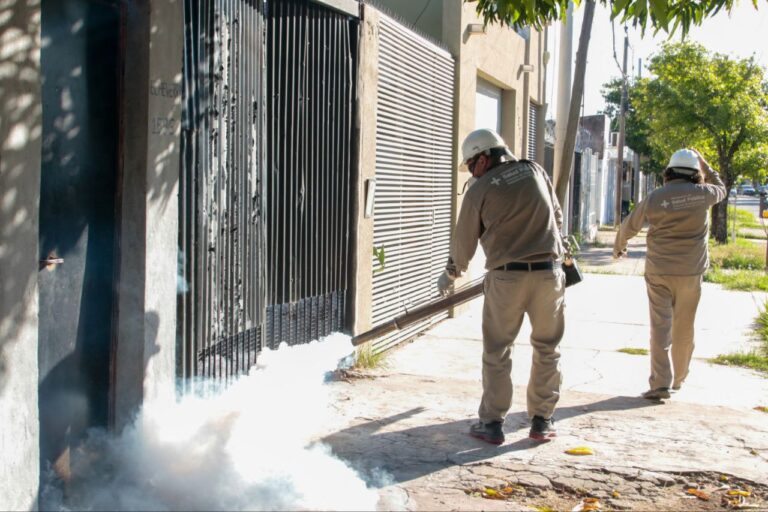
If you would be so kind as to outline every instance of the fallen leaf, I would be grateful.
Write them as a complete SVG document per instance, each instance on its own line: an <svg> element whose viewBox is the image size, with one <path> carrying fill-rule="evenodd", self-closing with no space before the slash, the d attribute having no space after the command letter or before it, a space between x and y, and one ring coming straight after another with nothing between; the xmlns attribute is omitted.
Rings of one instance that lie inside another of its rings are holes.
<svg viewBox="0 0 768 512"><path fill-rule="evenodd" d="M735 489L733 489L726 492L730 496L741 496L746 497L751 496L751 492L747 491Z"/></svg>
<svg viewBox="0 0 768 512"><path fill-rule="evenodd" d="M709 501L710 500L710 496L706 493L700 490L692 488L690 488L686 490L687 494L688 494L705 501Z"/></svg>
<svg viewBox="0 0 768 512"><path fill-rule="evenodd" d="M482 497L487 499L500 500L506 500L507 496L495 489L485 487L482 492Z"/></svg>
<svg viewBox="0 0 768 512"><path fill-rule="evenodd" d="M594 455L594 451L590 448L585 446L580 446L578 447L570 448L564 452L571 455Z"/></svg>
<svg viewBox="0 0 768 512"><path fill-rule="evenodd" d="M553 510L551 507L545 505L543 506L536 506L535 509L536 510L539 512L556 512L554 508Z"/></svg>
<svg viewBox="0 0 768 512"><path fill-rule="evenodd" d="M729 481L729 477L726 475L720 475L719 479L721 482L725 482Z"/></svg>
<svg viewBox="0 0 768 512"><path fill-rule="evenodd" d="M620 498L621 496L621 495L617 490L613 490L612 493L612 497L615 498Z"/></svg>
<svg viewBox="0 0 768 512"><path fill-rule="evenodd" d="M760 412L768 413L768 406L758 406L753 409L756 410Z"/></svg>

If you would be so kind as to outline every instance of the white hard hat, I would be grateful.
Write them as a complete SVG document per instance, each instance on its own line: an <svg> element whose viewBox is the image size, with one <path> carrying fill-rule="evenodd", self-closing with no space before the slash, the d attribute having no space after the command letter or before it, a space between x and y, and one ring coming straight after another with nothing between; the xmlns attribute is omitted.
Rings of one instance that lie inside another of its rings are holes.
<svg viewBox="0 0 768 512"><path fill-rule="evenodd" d="M482 128L473 131L468 134L462 144L462 161L465 163L475 156L481 153L494 148L504 148L506 156L514 157L506 144L499 134L493 130Z"/></svg>
<svg viewBox="0 0 768 512"><path fill-rule="evenodd" d="M701 170L698 154L690 149L681 149L672 154L667 169L673 168L677 173L691 175L695 174Z"/></svg>

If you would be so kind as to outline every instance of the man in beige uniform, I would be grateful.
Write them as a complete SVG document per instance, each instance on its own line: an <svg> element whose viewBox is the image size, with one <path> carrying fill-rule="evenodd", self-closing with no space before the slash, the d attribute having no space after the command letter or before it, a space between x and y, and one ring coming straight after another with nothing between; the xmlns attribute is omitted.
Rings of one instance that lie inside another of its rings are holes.
<svg viewBox="0 0 768 512"><path fill-rule="evenodd" d="M678 390L687 376L694 345L694 320L701 293L702 276L709 264L708 253L709 211L711 206L721 201L726 196L726 189L719 176L696 150L684 149L674 152L664 173L665 184L639 203L621 225L614 244L614 257L619 258L626 254L627 241L641 230L645 222L649 222L645 274L650 310L651 338L651 363L650 388L642 397L656 400L670 397L669 389Z"/></svg>
<svg viewBox="0 0 768 512"><path fill-rule="evenodd" d="M453 280L466 270L479 241L485 251L487 272L484 285L482 378L483 394L479 410L479 422L471 427L470 435L490 443L501 444L504 440L502 424L512 402L511 356L512 347L526 312L532 326L533 363L527 391L527 409L532 421L530 438L544 441L555 436L552 415L558 401L561 382L558 346L564 331L563 313L565 281L560 262L564 252L564 242L561 234L562 214L551 183L543 169L534 162L516 160L498 134L491 130L480 129L469 134L462 145L463 159L476 181L465 194L451 244L449 264L437 283L441 293L447 293Z"/></svg>

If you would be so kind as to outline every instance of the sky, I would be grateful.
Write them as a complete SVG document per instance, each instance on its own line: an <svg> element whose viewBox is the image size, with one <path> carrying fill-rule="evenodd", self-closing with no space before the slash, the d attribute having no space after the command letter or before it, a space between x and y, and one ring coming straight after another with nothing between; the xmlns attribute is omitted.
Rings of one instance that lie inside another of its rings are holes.
<svg viewBox="0 0 768 512"><path fill-rule="evenodd" d="M702 43L708 50L739 58L746 58L753 55L764 68L768 67L768 2L761 0L757 12L750 1L741 0L729 15L723 12L703 22L701 26L691 28L687 39ZM620 75L619 67L615 59L609 9L598 3L595 13L589 49L584 92L583 115L597 114L605 105L600 91L603 84ZM640 31L629 26L628 72L636 76L639 68L643 76L648 76L647 64L651 56L657 53L668 36L662 32L654 38L651 29L642 38ZM557 106L557 64L559 57L560 25L556 24L550 28L548 45L551 56L548 66L546 99L549 104L547 118L554 118ZM573 56L575 60L584 8L579 7L574 11ZM616 57L620 63L622 59L624 30L622 25L615 21ZM680 41L679 31L670 40ZM576 67L572 63L572 73ZM639 58L643 63L638 65Z"/></svg>

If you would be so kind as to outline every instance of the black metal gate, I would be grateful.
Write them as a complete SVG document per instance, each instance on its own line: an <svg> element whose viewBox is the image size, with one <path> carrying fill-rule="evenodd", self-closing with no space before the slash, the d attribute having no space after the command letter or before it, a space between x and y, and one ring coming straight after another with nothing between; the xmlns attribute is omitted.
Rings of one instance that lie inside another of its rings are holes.
<svg viewBox="0 0 768 512"><path fill-rule="evenodd" d="M263 347L305 342L344 328L352 212L355 92L358 21L306 0L185 0L184 107L180 193L179 332L179 375L226 378L248 370Z"/></svg>
<svg viewBox="0 0 768 512"><path fill-rule="evenodd" d="M179 329L179 367L183 376L225 377L239 373L250 366L262 344L264 308L264 259L265 223L263 217L263 139L264 91L261 77L264 64L263 25L263 3L259 0L188 0L184 2L185 26L182 145L182 165L180 179Z"/></svg>
<svg viewBox="0 0 768 512"><path fill-rule="evenodd" d="M306 342L339 330L344 326L350 251L349 247L352 212L354 113L356 93L357 20L335 12L307 0L270 1L267 31L267 99L268 112L267 139L267 235L267 342L271 347L283 342L291 344Z"/></svg>

